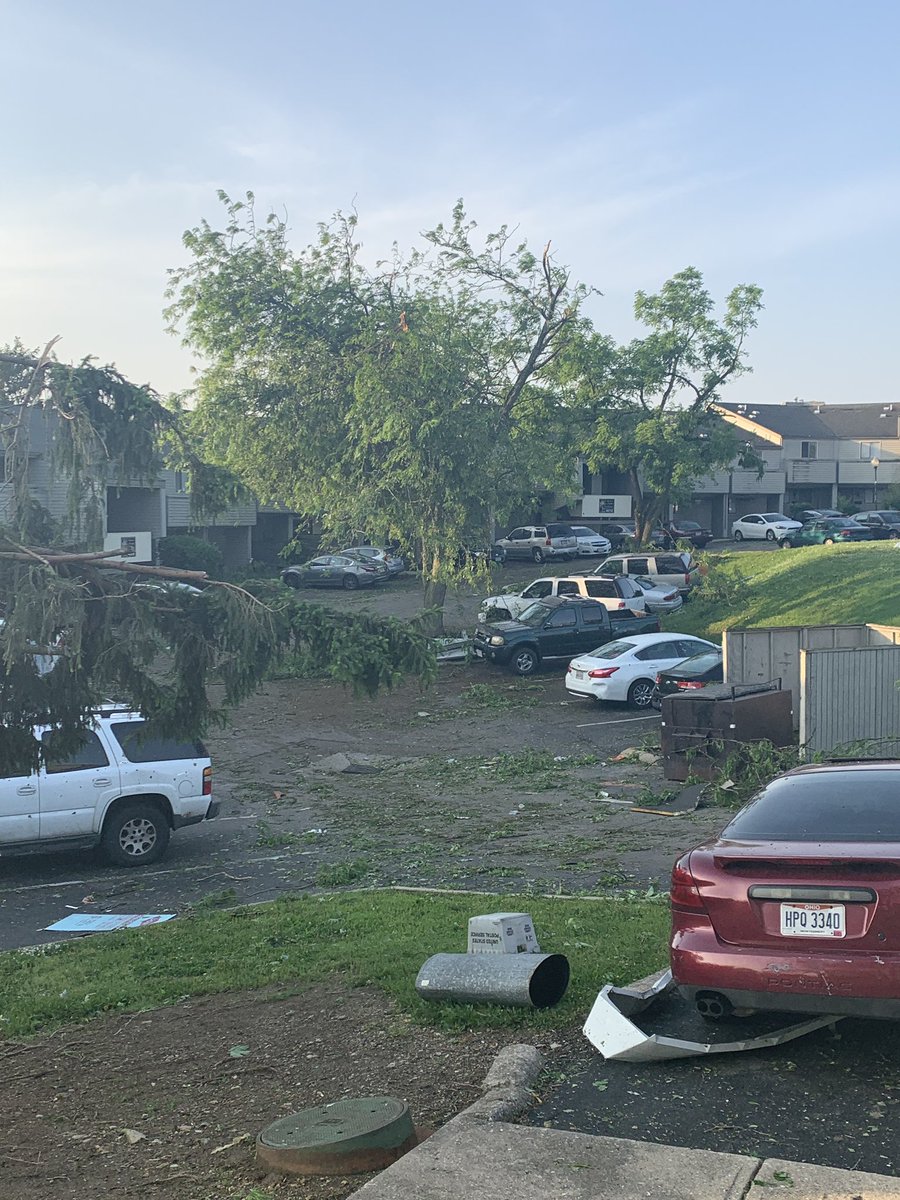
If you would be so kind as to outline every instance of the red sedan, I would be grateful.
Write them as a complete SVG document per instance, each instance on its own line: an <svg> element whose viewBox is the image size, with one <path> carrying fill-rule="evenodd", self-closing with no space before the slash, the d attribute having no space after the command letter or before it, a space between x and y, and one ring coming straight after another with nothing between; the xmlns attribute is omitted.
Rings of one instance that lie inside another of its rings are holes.
<svg viewBox="0 0 900 1200"><path fill-rule="evenodd" d="M673 868L671 894L672 919L671 966L674 980L705 1017L716 1020L736 1010L772 1010L900 1018L900 761L803 767L776 778L738 813L719 836L684 855Z"/></svg>

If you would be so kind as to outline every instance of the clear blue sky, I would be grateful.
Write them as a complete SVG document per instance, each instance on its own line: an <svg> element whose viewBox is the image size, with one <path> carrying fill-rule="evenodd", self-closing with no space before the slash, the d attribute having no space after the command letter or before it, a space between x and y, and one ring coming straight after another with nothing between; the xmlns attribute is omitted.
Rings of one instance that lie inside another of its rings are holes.
<svg viewBox="0 0 900 1200"><path fill-rule="evenodd" d="M316 222L356 202L365 248L377 257L395 238L405 245L446 215L459 195L483 229L515 222L536 246L551 237L561 261L603 293L591 310L598 327L619 337L632 336L631 298L689 264L700 268L717 297L739 282L759 283L767 306L750 348L755 374L736 385L725 398L773 402L794 398L835 402L900 400L894 367L900 256L899 5L893 0L758 0L753 5L714 0L559 0L553 5L517 0L310 3L302 0L0 0L0 95L4 120L0 182L0 344L17 334L34 346L60 333L59 354L72 360L91 353L165 392L189 384L191 358L162 328L165 270L184 260L180 234L203 217L219 219L215 190L255 190L260 204L287 211L298 246L312 239Z"/></svg>

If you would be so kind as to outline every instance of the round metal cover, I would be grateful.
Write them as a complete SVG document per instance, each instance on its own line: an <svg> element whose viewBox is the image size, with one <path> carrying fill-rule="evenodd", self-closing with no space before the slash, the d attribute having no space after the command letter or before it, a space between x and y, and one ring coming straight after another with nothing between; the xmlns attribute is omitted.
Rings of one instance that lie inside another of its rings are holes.
<svg viewBox="0 0 900 1200"><path fill-rule="evenodd" d="M263 1130L257 1141L258 1157L272 1168L299 1174L334 1174L373 1170L387 1165L416 1145L416 1133L408 1107L404 1102L388 1097L372 1097L339 1101L307 1109L275 1121Z"/></svg>
<svg viewBox="0 0 900 1200"><path fill-rule="evenodd" d="M364 1140L369 1145L388 1145L404 1140L410 1130L401 1119L408 1114L408 1105L389 1096L339 1101L304 1110L272 1123L262 1132L261 1139L265 1144L275 1147L334 1149L358 1140ZM401 1135L397 1140L391 1133L393 1125Z"/></svg>

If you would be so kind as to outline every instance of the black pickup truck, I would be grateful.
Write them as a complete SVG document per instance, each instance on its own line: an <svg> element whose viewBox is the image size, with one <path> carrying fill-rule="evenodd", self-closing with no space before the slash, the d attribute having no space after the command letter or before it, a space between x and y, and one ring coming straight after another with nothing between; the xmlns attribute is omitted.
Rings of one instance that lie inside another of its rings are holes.
<svg viewBox="0 0 900 1200"><path fill-rule="evenodd" d="M485 623L477 625L474 637L474 654L509 667L517 674L524 676L533 674L543 658L572 658L628 634L659 632L660 626L656 616L637 617L627 610L610 611L597 600L549 597L536 602L523 612L517 620Z"/></svg>

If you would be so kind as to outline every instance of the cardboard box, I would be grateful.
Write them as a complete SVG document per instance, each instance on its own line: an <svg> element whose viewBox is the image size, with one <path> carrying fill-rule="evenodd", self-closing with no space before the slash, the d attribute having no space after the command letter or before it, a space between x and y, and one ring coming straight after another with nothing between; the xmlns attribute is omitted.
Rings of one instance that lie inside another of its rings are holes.
<svg viewBox="0 0 900 1200"><path fill-rule="evenodd" d="M493 913L471 917L468 923L468 954L500 954L541 953L531 917L526 913Z"/></svg>

